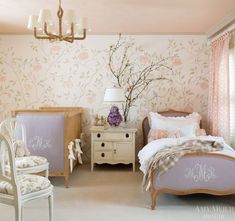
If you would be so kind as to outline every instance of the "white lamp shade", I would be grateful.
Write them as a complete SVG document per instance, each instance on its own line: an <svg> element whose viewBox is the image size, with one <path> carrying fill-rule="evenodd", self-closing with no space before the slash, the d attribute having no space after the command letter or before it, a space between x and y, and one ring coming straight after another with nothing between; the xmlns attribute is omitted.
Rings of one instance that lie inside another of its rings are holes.
<svg viewBox="0 0 235 221"><path fill-rule="evenodd" d="M65 23L67 24L76 23L76 14L74 10L68 10L65 15Z"/></svg>
<svg viewBox="0 0 235 221"><path fill-rule="evenodd" d="M56 34L55 24L54 26L53 22L51 25L50 23L47 27L47 31L52 34Z"/></svg>
<svg viewBox="0 0 235 221"><path fill-rule="evenodd" d="M82 30L80 30L77 24L75 24L73 25L74 33L75 34L82 34ZM67 24L66 27L66 34L71 34L71 24Z"/></svg>
<svg viewBox="0 0 235 221"><path fill-rule="evenodd" d="M88 21L87 17L81 17L78 22L78 25L79 29L82 29L80 30L84 29L88 29Z"/></svg>
<svg viewBox="0 0 235 221"><path fill-rule="evenodd" d="M109 88L105 90L104 98L104 102L107 103L124 103L126 101L124 89L122 88L117 88L113 87L115 88Z"/></svg>
<svg viewBox="0 0 235 221"><path fill-rule="evenodd" d="M34 15L30 15L29 18L27 28L31 30L35 28L33 27L38 27L38 16Z"/></svg>
<svg viewBox="0 0 235 221"><path fill-rule="evenodd" d="M40 26L44 24L45 22L49 24L52 20L51 18L51 14L50 10L46 9L42 9L41 11L40 9L38 20L38 22Z"/></svg>

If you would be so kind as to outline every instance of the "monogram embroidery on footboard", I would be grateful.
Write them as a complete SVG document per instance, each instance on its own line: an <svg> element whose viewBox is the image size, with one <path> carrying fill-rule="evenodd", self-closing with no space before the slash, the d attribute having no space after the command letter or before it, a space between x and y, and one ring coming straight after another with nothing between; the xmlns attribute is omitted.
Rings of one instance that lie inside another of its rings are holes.
<svg viewBox="0 0 235 221"><path fill-rule="evenodd" d="M49 149L52 147L51 140L49 139L45 139L44 137L40 136L33 136L29 141L29 147L34 150L42 149L40 150Z"/></svg>
<svg viewBox="0 0 235 221"><path fill-rule="evenodd" d="M202 182L207 182L213 179L217 178L215 174L215 168L212 167L205 164L195 164L194 167L188 168L186 168L185 177L187 179L191 179L195 182L204 181Z"/></svg>

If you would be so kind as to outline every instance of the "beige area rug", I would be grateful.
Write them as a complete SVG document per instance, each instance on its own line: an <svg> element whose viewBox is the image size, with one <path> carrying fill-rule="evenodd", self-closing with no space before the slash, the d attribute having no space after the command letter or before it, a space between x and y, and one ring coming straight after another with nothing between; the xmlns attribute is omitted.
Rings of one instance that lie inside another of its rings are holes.
<svg viewBox="0 0 235 221"><path fill-rule="evenodd" d="M203 220L208 221L212 220L235 221L235 196L222 197L218 197L203 195L183 196L179 197L166 194L160 194L158 201L158 205L157 209L153 211L149 209L150 203L150 194L147 192L142 192L141 188L142 174L139 172L132 173L131 167L122 165L113 166L109 165L96 166L94 172L90 172L88 164L87 166L80 166L74 170L70 180L70 188L64 188L63 178L52 178L51 180L55 188L54 217L54 221L129 221L133 220L138 221L182 221L186 220L195 221ZM48 221L48 207L47 200L41 200L33 201L26 203L24 211L25 217L24 221ZM0 204L0 221L14 221L14 211L13 207Z"/></svg>

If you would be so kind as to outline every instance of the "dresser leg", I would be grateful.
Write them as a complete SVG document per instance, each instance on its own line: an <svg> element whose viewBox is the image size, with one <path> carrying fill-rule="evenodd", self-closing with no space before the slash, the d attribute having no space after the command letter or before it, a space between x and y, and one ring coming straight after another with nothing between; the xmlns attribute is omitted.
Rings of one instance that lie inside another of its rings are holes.
<svg viewBox="0 0 235 221"><path fill-rule="evenodd" d="M92 164L91 162L91 172L93 172L94 166L93 162Z"/></svg>

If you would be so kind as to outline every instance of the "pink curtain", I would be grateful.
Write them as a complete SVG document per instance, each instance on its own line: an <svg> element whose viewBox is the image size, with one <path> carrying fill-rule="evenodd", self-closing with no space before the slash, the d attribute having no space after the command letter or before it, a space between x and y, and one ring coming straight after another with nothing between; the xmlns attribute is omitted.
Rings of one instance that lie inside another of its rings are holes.
<svg viewBox="0 0 235 221"><path fill-rule="evenodd" d="M209 86L209 92L208 115L208 133L212 135L218 136L222 136L226 142L230 143L230 104L229 81L229 43L231 36L230 32L225 34L211 43L210 48L210 63Z"/></svg>

